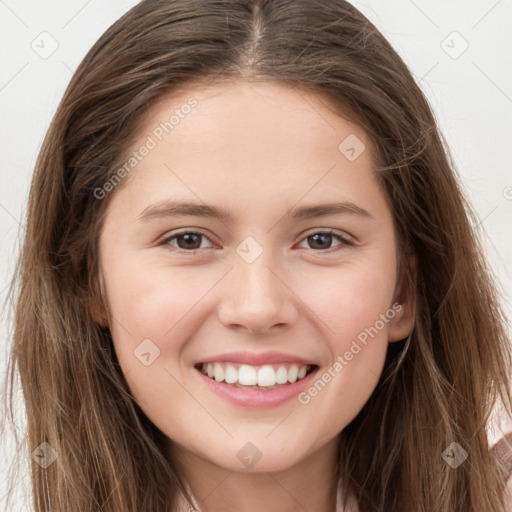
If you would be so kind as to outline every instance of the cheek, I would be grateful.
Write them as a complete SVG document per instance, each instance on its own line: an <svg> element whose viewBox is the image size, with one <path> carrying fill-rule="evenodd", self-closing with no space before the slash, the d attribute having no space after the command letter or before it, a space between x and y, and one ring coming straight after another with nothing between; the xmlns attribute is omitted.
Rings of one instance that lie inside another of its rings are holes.
<svg viewBox="0 0 512 512"><path fill-rule="evenodd" d="M373 326L379 319L381 314L385 314L390 308L393 295L395 274L383 271L380 264L373 264L369 261L362 263L355 263L336 269L331 269L327 272L323 269L318 270L316 274L308 277L307 283L300 288L296 288L301 298L322 321L326 339L330 339L332 343L339 350L346 350L351 340L357 338L360 333ZM377 326L385 338L387 331L388 323L379 322ZM315 286L310 285L315 282Z"/></svg>
<svg viewBox="0 0 512 512"><path fill-rule="evenodd" d="M122 323L126 330L141 333L145 336L153 335L158 338L163 338L182 319L196 306L207 289L212 287L215 281L210 274L210 279L203 280L204 274L192 271L153 266L149 264L119 267L112 273L106 281L109 300L109 306L118 323Z"/></svg>
<svg viewBox="0 0 512 512"><path fill-rule="evenodd" d="M314 382L301 398L302 404L315 410L314 416L325 415L332 419L333 423L342 427L350 422L359 412L375 389L382 371L388 346L388 328L390 320L395 316L395 310L391 306L395 274L383 275L380 263L375 265L366 262L366 265L355 265L323 275L319 273L316 280L317 287L302 288L302 297L321 320L315 324L323 330L324 338L328 341L332 359L329 365L320 372Z"/></svg>
<svg viewBox="0 0 512 512"><path fill-rule="evenodd" d="M199 284L199 279L190 279L195 272L161 267L147 263L139 265L132 261L130 265L119 265L115 268L105 269L105 283L108 294L108 302L112 316L111 329L115 352L132 394L137 403L154 421L163 418L163 410L171 403L176 410L183 410L190 406L190 397L180 383L184 381L181 368L178 364L182 348L192 333L192 326L198 322L195 314L197 306L205 292L205 284Z"/></svg>

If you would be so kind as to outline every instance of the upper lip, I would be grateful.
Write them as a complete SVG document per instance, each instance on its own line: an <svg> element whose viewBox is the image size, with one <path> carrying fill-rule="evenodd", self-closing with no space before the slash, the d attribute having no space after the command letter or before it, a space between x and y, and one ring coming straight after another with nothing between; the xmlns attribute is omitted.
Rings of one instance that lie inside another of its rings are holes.
<svg viewBox="0 0 512 512"><path fill-rule="evenodd" d="M304 365L312 365L316 364L310 360L281 352L271 351L260 353L253 353L245 351L238 351L236 352L232 352L219 354L201 359L197 364L203 363L224 362L231 362L256 366L268 364L272 364L289 362Z"/></svg>

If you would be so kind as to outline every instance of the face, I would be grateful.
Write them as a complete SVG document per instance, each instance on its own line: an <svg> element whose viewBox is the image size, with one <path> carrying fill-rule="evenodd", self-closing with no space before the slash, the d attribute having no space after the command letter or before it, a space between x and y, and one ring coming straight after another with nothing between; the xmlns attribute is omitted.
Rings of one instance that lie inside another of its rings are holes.
<svg viewBox="0 0 512 512"><path fill-rule="evenodd" d="M361 128L334 114L319 97L278 84L270 83L230 83L194 87L164 99L151 109L138 130L139 136L132 149L139 155L126 166L123 186L107 192L112 194L100 239L100 283L117 356L133 395L145 414L183 452L232 471L279 471L333 447L338 434L357 415L374 390L383 367L388 343L405 338L413 327L404 304L397 305L397 251L392 215L372 168L371 142Z"/></svg>

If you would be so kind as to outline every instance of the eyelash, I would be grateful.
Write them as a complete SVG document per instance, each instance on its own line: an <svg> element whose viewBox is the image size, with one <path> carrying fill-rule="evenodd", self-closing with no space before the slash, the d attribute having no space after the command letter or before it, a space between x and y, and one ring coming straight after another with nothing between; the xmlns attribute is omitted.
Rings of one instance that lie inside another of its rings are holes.
<svg viewBox="0 0 512 512"><path fill-rule="evenodd" d="M338 239L341 243L340 245L334 247L352 247L356 245L352 238L341 234L332 229L328 229L326 230L320 230L312 232L303 237L300 242L314 235L318 234L333 235L333 237ZM165 237L157 242L158 246L170 245L169 242L179 236L186 234L193 234L202 236L209 240L207 235L199 231L185 230ZM188 250L177 248L173 246L172 252L173 251L184 254L195 254L203 249L198 249ZM328 249L310 249L315 252L320 253L330 253L334 252L332 247Z"/></svg>

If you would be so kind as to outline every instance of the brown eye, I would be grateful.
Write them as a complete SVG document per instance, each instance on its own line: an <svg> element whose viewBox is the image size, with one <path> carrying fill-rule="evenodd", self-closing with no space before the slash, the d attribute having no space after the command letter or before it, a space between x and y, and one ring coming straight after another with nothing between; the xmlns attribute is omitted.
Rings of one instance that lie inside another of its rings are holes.
<svg viewBox="0 0 512 512"><path fill-rule="evenodd" d="M208 240L208 238L203 234L199 232L186 231L169 236L162 240L158 245L166 245L174 247L184 252L192 252L205 247L201 247L201 243L203 239ZM176 240L176 244L170 242Z"/></svg>
<svg viewBox="0 0 512 512"><path fill-rule="evenodd" d="M311 246L311 248L320 249L328 249L332 242L333 237L329 234L323 233L318 233L313 235L308 236L307 239Z"/></svg>
<svg viewBox="0 0 512 512"><path fill-rule="evenodd" d="M202 240L210 240L203 233L190 231L184 231L184 232L173 234L163 239L158 245L165 245L176 248L178 252L193 253L200 249L208 248L201 245ZM352 239L347 236L336 234L332 231L318 231L307 236L302 240L307 241L310 249L314 249L317 252L322 252L333 248L332 243L336 239L340 242L335 246L341 246L340 248L354 245Z"/></svg>
<svg viewBox="0 0 512 512"><path fill-rule="evenodd" d="M334 234L333 231L321 231L308 235L304 240L308 242L309 248L314 249L320 251L331 249L332 247L333 240L336 239L340 242L337 246L352 246L354 245L353 241L346 236L342 236L341 234Z"/></svg>
<svg viewBox="0 0 512 512"><path fill-rule="evenodd" d="M201 239L202 235L195 233L185 233L176 236L177 244L180 249L192 249L192 250L200 248L201 244Z"/></svg>

